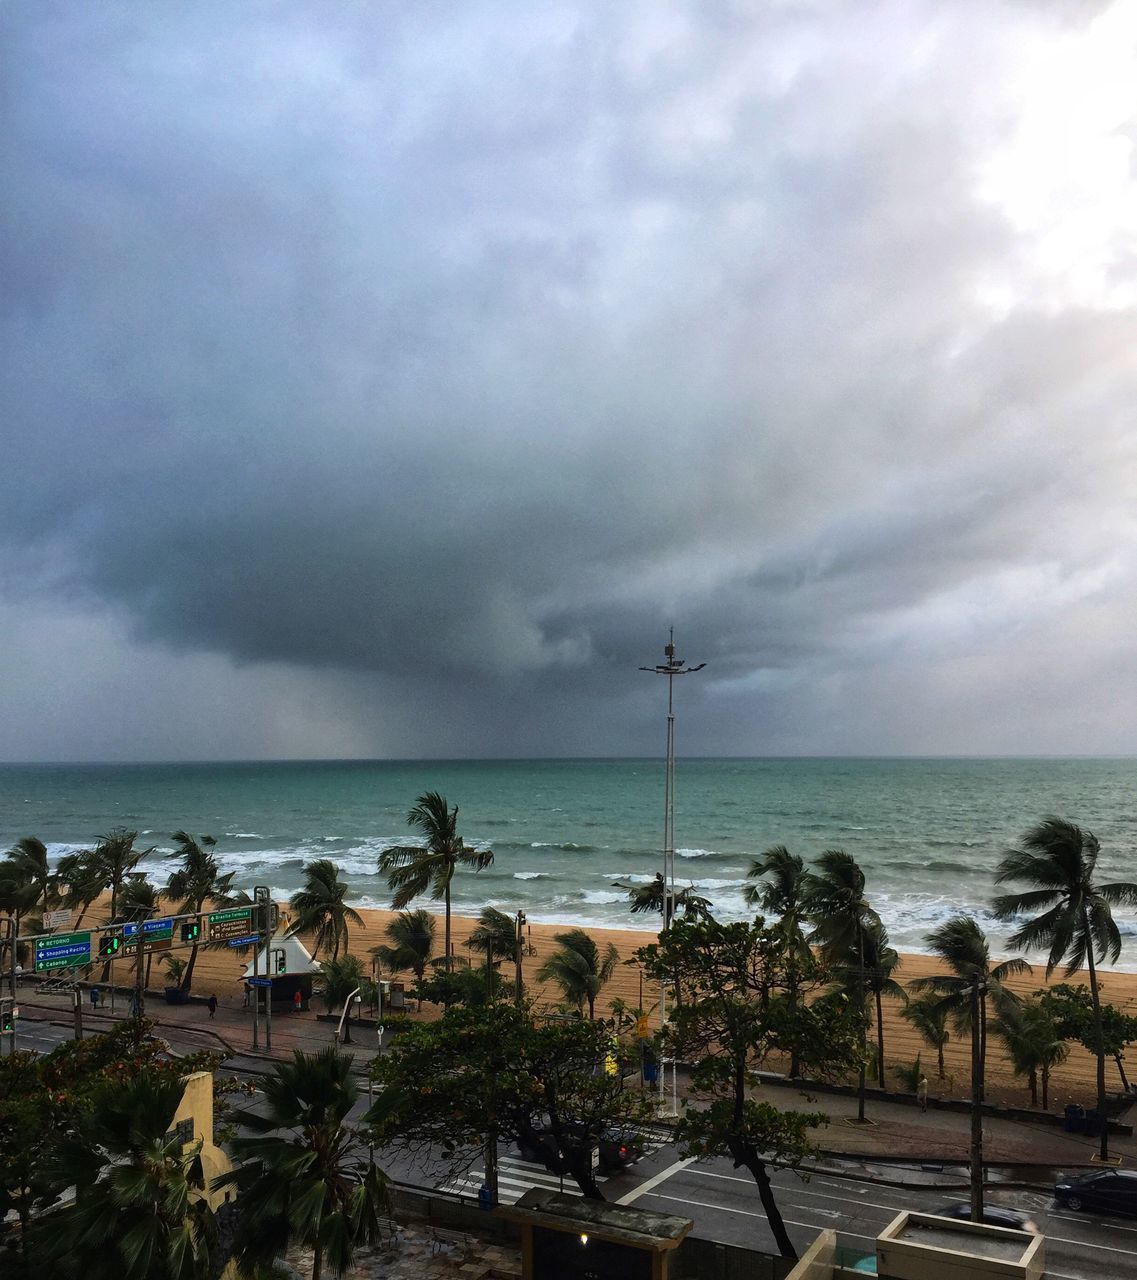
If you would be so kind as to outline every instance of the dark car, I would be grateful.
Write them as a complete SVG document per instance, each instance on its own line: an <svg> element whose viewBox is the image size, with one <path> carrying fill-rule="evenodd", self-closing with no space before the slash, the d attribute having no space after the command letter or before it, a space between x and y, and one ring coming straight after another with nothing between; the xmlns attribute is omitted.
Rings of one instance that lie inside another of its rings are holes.
<svg viewBox="0 0 1137 1280"><path fill-rule="evenodd" d="M617 1172L642 1156L642 1139L634 1131L611 1128L604 1131L597 1145L597 1164L603 1173ZM554 1134L543 1127L535 1126L532 1135L524 1135L518 1139L517 1145L523 1159L543 1164L550 1172L558 1174L568 1173L568 1164ZM573 1124L565 1127L565 1136L569 1141L587 1143L590 1139Z"/></svg>
<svg viewBox="0 0 1137 1280"><path fill-rule="evenodd" d="M1054 1187L1054 1195L1059 1205L1074 1210L1089 1209L1137 1217L1137 1172L1108 1169L1093 1171L1072 1177L1060 1176Z"/></svg>
<svg viewBox="0 0 1137 1280"><path fill-rule="evenodd" d="M985 1204L983 1209L981 1221L986 1225L1021 1231L1031 1234L1038 1234L1038 1227L1026 1212L1007 1207ZM971 1207L969 1202L955 1202L934 1211L937 1216L961 1220L971 1220Z"/></svg>

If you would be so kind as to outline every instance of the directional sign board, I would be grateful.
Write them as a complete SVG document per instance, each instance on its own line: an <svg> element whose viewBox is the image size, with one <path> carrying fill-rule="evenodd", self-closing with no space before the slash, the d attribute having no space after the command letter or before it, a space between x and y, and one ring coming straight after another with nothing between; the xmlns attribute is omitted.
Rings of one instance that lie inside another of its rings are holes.
<svg viewBox="0 0 1137 1280"><path fill-rule="evenodd" d="M169 949L172 941L174 921L171 917L144 921L142 927L142 934L146 951L160 951ZM135 922L122 926L123 948L125 952L132 953L136 950L138 926Z"/></svg>
<svg viewBox="0 0 1137 1280"><path fill-rule="evenodd" d="M239 937L243 940L235 945L245 945L243 938L250 933L252 926L252 907L242 907L213 912L208 914L208 941L229 941Z"/></svg>
<svg viewBox="0 0 1137 1280"><path fill-rule="evenodd" d="M250 945L259 941L259 935L254 933L235 937L227 938L228 945L235 948Z"/></svg>
<svg viewBox="0 0 1137 1280"><path fill-rule="evenodd" d="M272 984L272 978L251 978L246 981L252 986L264 988L271 988Z"/></svg>
<svg viewBox="0 0 1137 1280"><path fill-rule="evenodd" d="M91 957L91 933L87 931L54 935L35 938L35 951L34 968L36 972L88 964Z"/></svg>

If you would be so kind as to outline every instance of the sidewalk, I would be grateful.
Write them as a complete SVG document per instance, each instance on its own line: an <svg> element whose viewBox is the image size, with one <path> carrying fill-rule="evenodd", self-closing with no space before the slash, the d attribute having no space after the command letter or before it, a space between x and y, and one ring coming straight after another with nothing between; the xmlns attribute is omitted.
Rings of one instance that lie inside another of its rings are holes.
<svg viewBox="0 0 1137 1280"><path fill-rule="evenodd" d="M848 1159L886 1179L891 1163L907 1166L902 1175L907 1182L921 1165L967 1166L970 1149L970 1113L943 1109L931 1101L926 1114L907 1098L867 1101L865 1126L856 1123L857 1098L840 1094L814 1093L786 1084L763 1083L754 1095L777 1108L825 1112L830 1121L813 1132L825 1156ZM272 1054L265 1049L265 1030L262 1018L259 1052L253 1052L251 1011L243 1008L239 998L221 1001L212 1020L204 1002L173 1006L152 995L147 999L147 1012L158 1034L175 1029L204 1048L211 1047L263 1061L266 1071L273 1060L288 1056L297 1048L309 1053L334 1043L335 1023L319 1021L314 1012L276 1014L272 1020ZM1041 1120L1025 1121L985 1115L983 1123L984 1163L1004 1167L1011 1176L1020 1168L1022 1180L1053 1181L1054 1171L1092 1165L1099 1140L1065 1132L1061 1126ZM26 987L19 998L24 1018L70 1023L71 1005L68 997L37 995ZM378 1053L374 1026L353 1024L350 1043L341 1046L361 1071ZM1137 1167L1137 1137L1110 1134L1109 1149L1128 1168ZM89 1005L83 1005L84 1030L105 1029L112 1023L108 1005L92 1016ZM117 1017L126 1017L129 998L119 995ZM1137 1125L1136 1103L1120 1119Z"/></svg>

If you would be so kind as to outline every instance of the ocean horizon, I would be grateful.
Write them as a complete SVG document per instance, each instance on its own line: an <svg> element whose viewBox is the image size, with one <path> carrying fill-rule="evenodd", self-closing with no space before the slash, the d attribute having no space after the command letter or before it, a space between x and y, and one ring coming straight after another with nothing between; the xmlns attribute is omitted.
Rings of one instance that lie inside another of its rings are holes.
<svg viewBox="0 0 1137 1280"><path fill-rule="evenodd" d="M651 930L654 919L630 915L625 894L612 881L649 882L661 865L664 761L659 757L547 757L536 758L29 763L0 764L0 849L29 834L44 839L53 862L121 825L139 831L139 847L154 849L140 866L159 887L169 875L174 830L215 836L219 861L243 888L263 883L282 901L300 886L304 862L327 856L339 866L357 907L388 907L391 899L375 865L384 847L415 842L404 818L419 793L437 789L459 808L459 830L469 844L495 851L492 867L454 878L453 910L471 916L488 904L543 922ZM1101 841L1100 872L1103 879L1137 880L1137 756L946 756L679 757L675 774L677 879L711 899L716 916L737 920L752 915L742 899L750 858L779 843L810 861L827 848L845 848L865 869L868 895L899 950L922 951L926 934L958 910L975 915L999 953L1008 928L990 917L994 865L1030 825L1053 813L1092 829ZM1119 968L1137 969L1137 912L1117 911L1124 947Z"/></svg>

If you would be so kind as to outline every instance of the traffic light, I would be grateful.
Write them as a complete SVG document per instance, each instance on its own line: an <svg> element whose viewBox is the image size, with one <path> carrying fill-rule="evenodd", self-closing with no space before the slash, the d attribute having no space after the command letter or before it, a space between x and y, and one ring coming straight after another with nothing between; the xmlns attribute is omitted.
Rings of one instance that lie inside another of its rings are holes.
<svg viewBox="0 0 1137 1280"><path fill-rule="evenodd" d="M100 939L98 953L101 958L113 958L119 951L121 947L121 937L117 934L105 935Z"/></svg>
<svg viewBox="0 0 1137 1280"><path fill-rule="evenodd" d="M0 998L0 1035L14 1032L16 1009L12 997Z"/></svg>
<svg viewBox="0 0 1137 1280"><path fill-rule="evenodd" d="M195 943L200 937L201 929L199 920L183 922L180 927L180 935L182 943Z"/></svg>
<svg viewBox="0 0 1137 1280"><path fill-rule="evenodd" d="M282 974L286 972L287 960L286 952L284 948L274 948L275 966L275 974Z"/></svg>

